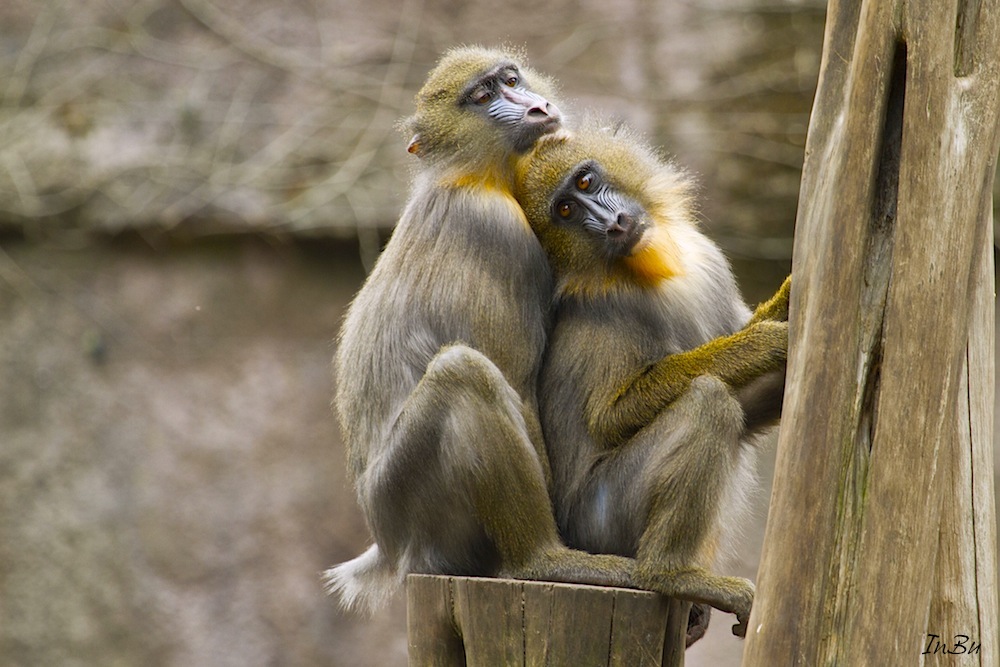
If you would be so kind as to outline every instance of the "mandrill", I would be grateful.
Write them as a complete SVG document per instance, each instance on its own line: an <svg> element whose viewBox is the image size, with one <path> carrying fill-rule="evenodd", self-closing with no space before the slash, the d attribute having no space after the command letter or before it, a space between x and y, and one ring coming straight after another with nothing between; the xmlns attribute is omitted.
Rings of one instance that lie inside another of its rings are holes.
<svg viewBox="0 0 1000 667"><path fill-rule="evenodd" d="M349 471L375 544L361 555L326 572L327 585L348 606L376 607L408 572L500 576L631 586L632 560L614 556L597 556L567 549L559 539L548 490L549 471L538 418L537 381L547 334L552 282L545 256L512 194L514 164L538 139L560 130L561 113L551 101L552 83L523 65L517 53L461 47L445 54L417 95L415 116L406 123L413 136L408 150L419 158L417 173L401 219L372 272L351 305L342 326L335 362L337 385L335 404L347 447Z"/></svg>
<svg viewBox="0 0 1000 667"><path fill-rule="evenodd" d="M753 483L754 436L780 416L787 343L788 282L753 314L744 303L723 252L696 228L689 179L626 131L610 131L591 123L571 135L544 136L519 163L515 194L549 258L555 276L554 324L540 380L540 416L552 468L557 523L570 548L636 558L635 581L639 586L736 614L734 633L744 636L754 591L751 581L711 573L718 550L741 523L742 496Z"/></svg>

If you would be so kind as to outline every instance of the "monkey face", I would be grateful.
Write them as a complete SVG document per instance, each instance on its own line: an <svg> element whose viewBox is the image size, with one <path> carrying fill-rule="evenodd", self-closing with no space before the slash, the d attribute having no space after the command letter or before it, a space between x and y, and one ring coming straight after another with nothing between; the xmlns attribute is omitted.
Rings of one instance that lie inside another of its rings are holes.
<svg viewBox="0 0 1000 667"><path fill-rule="evenodd" d="M594 253L610 261L630 255L640 243L649 225L647 212L637 200L627 195L607 178L605 170L594 160L586 160L574 167L553 194L551 200L550 220L556 229L563 229L569 234L583 237L590 243Z"/></svg>
<svg viewBox="0 0 1000 667"><path fill-rule="evenodd" d="M691 182L686 176L631 133L620 127L609 128L592 120L573 132L561 132L541 137L532 150L517 161L514 194L548 256L561 291L598 292L621 287L654 285L683 271L674 236L694 227L690 198Z"/></svg>
<svg viewBox="0 0 1000 667"><path fill-rule="evenodd" d="M426 84L417 96L417 112L408 125L415 133L408 150L421 157L454 158L466 164L479 164L509 155L527 152L540 137L555 131L562 125L562 114L551 98L551 84L547 79L519 63L517 54L471 47L450 51L431 73Z"/></svg>
<svg viewBox="0 0 1000 667"><path fill-rule="evenodd" d="M502 62L471 82L461 99L461 106L479 115L485 122L499 128L514 152L521 153L530 149L539 137L560 127L562 117L558 107L539 94L529 89L516 64L512 62Z"/></svg>

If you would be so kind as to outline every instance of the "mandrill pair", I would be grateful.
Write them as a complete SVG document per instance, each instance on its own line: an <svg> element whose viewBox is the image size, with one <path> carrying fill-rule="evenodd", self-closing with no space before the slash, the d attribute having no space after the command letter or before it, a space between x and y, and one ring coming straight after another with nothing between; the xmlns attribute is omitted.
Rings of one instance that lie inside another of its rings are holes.
<svg viewBox="0 0 1000 667"><path fill-rule="evenodd" d="M409 149L420 161L409 201L383 254L346 314L335 361L338 384L336 403L359 500L376 543L363 554L326 572L327 581L347 605L377 606L409 572L491 576L611 585L652 590L736 614L735 634L744 635L754 593L749 580L710 573L717 550L740 521L741 495L751 484L752 436L779 417L786 355L788 284L751 315L720 250L696 229L688 179L629 134L586 126L567 133L551 100L551 82L520 64L516 53L462 47L445 54L417 96ZM700 608L688 639L703 634L708 609Z"/></svg>

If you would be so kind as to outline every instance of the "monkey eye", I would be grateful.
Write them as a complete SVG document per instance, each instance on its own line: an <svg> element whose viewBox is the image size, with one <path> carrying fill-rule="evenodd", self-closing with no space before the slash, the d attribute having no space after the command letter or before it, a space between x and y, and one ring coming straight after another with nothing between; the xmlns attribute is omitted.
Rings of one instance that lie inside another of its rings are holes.
<svg viewBox="0 0 1000 667"><path fill-rule="evenodd" d="M510 87L515 87L519 82L519 78L515 74L510 74L505 80L505 84Z"/></svg>
<svg viewBox="0 0 1000 667"><path fill-rule="evenodd" d="M478 105L485 105L492 99L493 95L489 89L484 87L485 88L480 88L474 91L470 97L473 102Z"/></svg>
<svg viewBox="0 0 1000 667"><path fill-rule="evenodd" d="M560 218L567 219L572 216L576 209L576 204L571 201L562 201L557 206L556 211Z"/></svg>
<svg viewBox="0 0 1000 667"><path fill-rule="evenodd" d="M587 191L591 186L593 182L593 176L590 172L586 172L578 177L576 181L576 187L581 191Z"/></svg>

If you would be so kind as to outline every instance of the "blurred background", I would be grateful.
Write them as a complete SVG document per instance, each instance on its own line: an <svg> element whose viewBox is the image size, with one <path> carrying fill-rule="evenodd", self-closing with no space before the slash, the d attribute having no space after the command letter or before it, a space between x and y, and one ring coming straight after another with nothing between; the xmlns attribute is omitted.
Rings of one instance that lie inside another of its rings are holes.
<svg viewBox="0 0 1000 667"><path fill-rule="evenodd" d="M372 619L341 613L320 587L321 570L360 553L369 540L344 469L344 456L330 402L335 381L329 365L342 313L391 230L407 191L411 159L395 122L412 112L412 96L442 50L460 43L524 46L531 64L561 81L563 110L595 109L637 127L700 177L703 226L729 254L751 304L771 294L789 269L799 173L822 45L825 2L812 0L513 0L507 5L443 0L4 0L0 8L0 660L5 665L404 665L406 650L403 594ZM755 515L731 572L754 577L766 513L774 443L764 450ZM729 618L716 614L712 634L687 654L690 665L737 665L742 645L729 635Z"/></svg>

